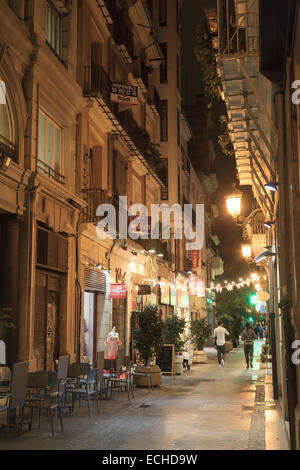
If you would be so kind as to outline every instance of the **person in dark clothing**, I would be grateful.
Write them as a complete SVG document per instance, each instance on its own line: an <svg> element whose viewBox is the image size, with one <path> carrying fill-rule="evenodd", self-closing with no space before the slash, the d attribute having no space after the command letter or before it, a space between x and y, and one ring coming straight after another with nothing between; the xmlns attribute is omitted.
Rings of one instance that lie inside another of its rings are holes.
<svg viewBox="0 0 300 470"><path fill-rule="evenodd" d="M247 368L248 370L249 368L249 363L251 368L253 368L253 362L254 342L255 338L256 340L256 336L255 332L249 323L247 323L245 329L242 333L241 337L244 342L244 351Z"/></svg>

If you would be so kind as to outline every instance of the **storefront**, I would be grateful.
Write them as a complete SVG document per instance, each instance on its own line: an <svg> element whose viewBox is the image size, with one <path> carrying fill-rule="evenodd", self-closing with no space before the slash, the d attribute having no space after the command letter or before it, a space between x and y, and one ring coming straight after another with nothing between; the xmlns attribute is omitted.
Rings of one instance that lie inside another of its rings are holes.
<svg viewBox="0 0 300 470"><path fill-rule="evenodd" d="M89 267L85 267L84 272L84 304L83 309L84 313L83 324L83 357L87 359L90 364L96 364L96 357L98 351L104 350L106 331L105 304L107 301L107 273L99 269L94 269Z"/></svg>

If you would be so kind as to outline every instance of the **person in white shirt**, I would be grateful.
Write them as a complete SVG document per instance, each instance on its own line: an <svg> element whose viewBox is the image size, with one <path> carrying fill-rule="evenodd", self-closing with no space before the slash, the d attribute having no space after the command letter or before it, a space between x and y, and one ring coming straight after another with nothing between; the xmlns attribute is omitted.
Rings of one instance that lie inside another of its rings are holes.
<svg viewBox="0 0 300 470"><path fill-rule="evenodd" d="M214 329L214 336L217 348L217 352L218 358L219 367L223 367L224 365L224 360L226 352L225 345L225 335L229 336L229 332L224 328L224 326L223 322L220 322L218 327Z"/></svg>

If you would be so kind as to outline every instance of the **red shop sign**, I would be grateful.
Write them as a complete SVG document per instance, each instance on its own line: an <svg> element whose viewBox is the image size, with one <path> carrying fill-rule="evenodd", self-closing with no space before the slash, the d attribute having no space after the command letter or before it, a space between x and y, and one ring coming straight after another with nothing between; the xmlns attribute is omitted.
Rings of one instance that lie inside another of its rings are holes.
<svg viewBox="0 0 300 470"><path fill-rule="evenodd" d="M110 298L113 299L126 299L127 297L127 288L126 284L111 284L110 287Z"/></svg>

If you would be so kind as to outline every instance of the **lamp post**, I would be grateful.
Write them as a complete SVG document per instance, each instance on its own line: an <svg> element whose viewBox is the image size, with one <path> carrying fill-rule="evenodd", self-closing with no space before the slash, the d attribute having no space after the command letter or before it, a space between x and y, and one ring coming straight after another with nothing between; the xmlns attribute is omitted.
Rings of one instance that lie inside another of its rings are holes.
<svg viewBox="0 0 300 470"><path fill-rule="evenodd" d="M245 217L240 215L241 209L241 202L243 194L242 192L237 189L234 189L234 192L226 196L225 197L228 212L234 219L237 226L242 227L246 225L257 213L262 212L260 208L255 209L250 213L248 217Z"/></svg>

